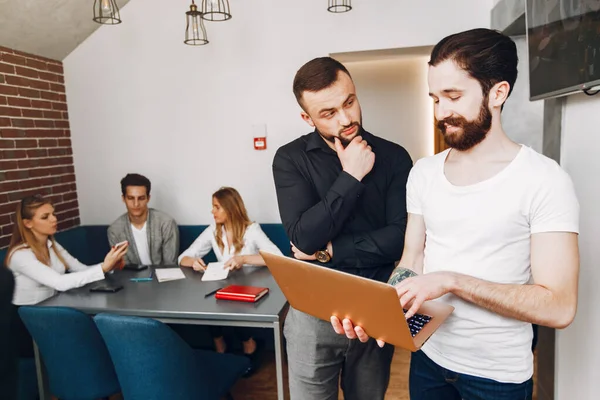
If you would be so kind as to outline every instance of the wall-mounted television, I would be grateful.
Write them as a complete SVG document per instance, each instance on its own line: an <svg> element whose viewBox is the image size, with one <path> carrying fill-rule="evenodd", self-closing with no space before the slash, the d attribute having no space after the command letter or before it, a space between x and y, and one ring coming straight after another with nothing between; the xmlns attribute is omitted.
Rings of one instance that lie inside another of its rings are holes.
<svg viewBox="0 0 600 400"><path fill-rule="evenodd" d="M526 23L529 71L530 79L530 99L535 100L560 96L597 87L600 83L600 0L526 0Z"/></svg>

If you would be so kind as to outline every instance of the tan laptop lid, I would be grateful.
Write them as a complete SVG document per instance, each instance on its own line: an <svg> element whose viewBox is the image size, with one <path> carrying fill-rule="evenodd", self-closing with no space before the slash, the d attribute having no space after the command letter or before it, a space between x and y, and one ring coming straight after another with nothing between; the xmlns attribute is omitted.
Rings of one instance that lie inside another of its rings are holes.
<svg viewBox="0 0 600 400"><path fill-rule="evenodd" d="M412 351L417 351L453 310L452 306L437 302L426 302L418 312L433 317L413 339L395 289L390 285L291 258L260 251L266 264L291 306L298 310L326 321L333 315L341 319L348 318L356 325L363 327L370 336Z"/></svg>

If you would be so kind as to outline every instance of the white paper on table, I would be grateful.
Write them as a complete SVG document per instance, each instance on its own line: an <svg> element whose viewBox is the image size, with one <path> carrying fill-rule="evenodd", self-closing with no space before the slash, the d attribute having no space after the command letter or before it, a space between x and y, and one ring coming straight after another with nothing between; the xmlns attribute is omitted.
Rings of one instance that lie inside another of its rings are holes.
<svg viewBox="0 0 600 400"><path fill-rule="evenodd" d="M224 262L214 262L208 264L201 281L214 281L223 280L227 278L229 273L229 269L224 267Z"/></svg>
<svg viewBox="0 0 600 400"><path fill-rule="evenodd" d="M182 279L185 279L185 276L183 272L180 268L155 268L155 272L158 282L163 282Z"/></svg>

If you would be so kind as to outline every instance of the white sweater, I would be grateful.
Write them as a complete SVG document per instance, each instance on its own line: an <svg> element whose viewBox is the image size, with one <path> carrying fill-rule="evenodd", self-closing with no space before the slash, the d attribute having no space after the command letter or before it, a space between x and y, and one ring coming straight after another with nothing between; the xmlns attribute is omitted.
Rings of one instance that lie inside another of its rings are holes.
<svg viewBox="0 0 600 400"><path fill-rule="evenodd" d="M13 298L13 305L29 305L36 304L54 295L58 291L64 291L83 286L89 283L101 280L105 277L101 264L89 267L81 263L73 257L60 245L56 244L58 251L66 262L70 272L65 275L66 269L60 261L52 248L52 242L48 241L51 265L45 265L38 260L32 250L25 245L16 249L12 253L8 267L13 271L15 279L15 290Z"/></svg>

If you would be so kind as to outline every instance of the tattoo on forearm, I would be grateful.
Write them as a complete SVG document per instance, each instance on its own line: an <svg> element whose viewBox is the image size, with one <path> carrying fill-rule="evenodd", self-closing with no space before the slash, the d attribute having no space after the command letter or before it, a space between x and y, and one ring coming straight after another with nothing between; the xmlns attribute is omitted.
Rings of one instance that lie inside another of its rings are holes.
<svg viewBox="0 0 600 400"><path fill-rule="evenodd" d="M388 284L393 285L395 285L399 283L405 279L409 277L417 276L418 274L413 271L412 270L401 267L396 267L392 273L388 281Z"/></svg>

